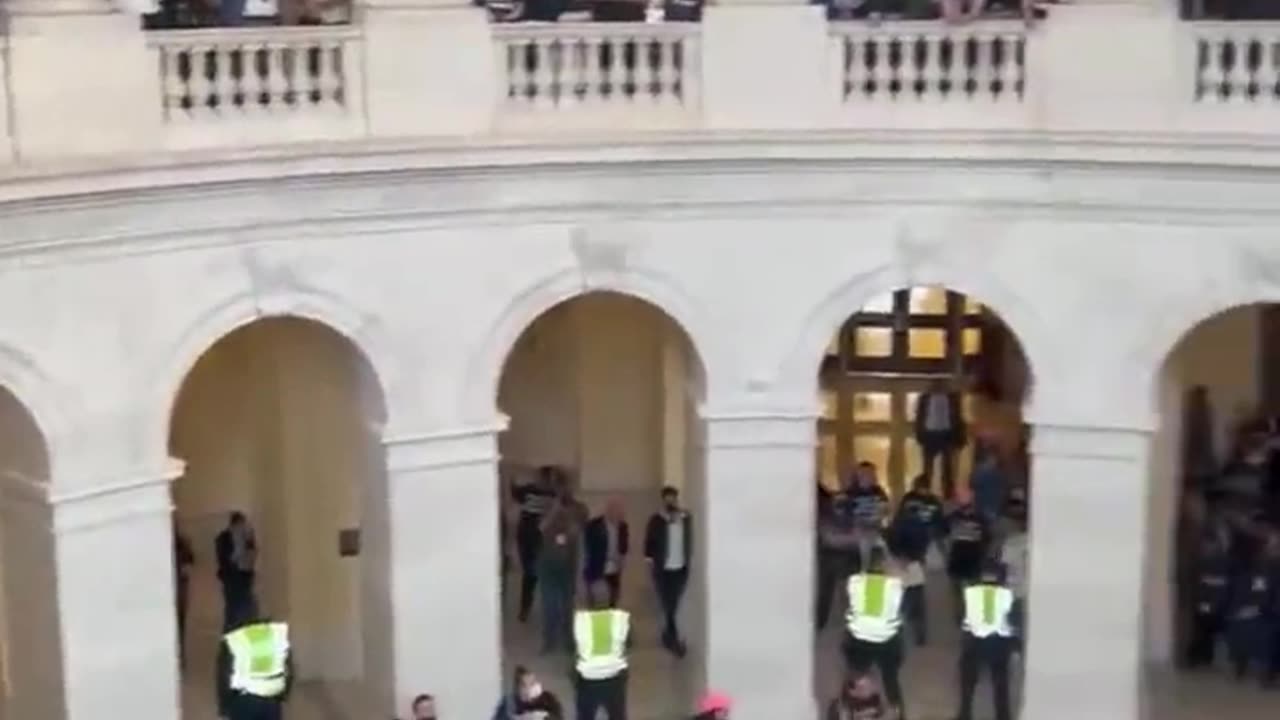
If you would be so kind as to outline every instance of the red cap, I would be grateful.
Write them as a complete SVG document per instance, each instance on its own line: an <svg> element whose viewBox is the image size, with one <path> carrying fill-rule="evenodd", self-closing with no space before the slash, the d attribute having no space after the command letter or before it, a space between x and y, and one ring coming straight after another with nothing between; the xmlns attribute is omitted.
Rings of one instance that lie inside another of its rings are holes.
<svg viewBox="0 0 1280 720"><path fill-rule="evenodd" d="M712 691L708 691L701 699L698 706L698 714L711 713L721 711L728 711L731 706L731 702L728 696L722 693Z"/></svg>

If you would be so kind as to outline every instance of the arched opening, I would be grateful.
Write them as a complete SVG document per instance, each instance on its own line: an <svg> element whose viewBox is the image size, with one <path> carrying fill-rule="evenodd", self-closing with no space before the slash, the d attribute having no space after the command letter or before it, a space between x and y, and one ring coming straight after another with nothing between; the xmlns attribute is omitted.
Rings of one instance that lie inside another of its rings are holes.
<svg viewBox="0 0 1280 720"><path fill-rule="evenodd" d="M1261 303L1227 310L1202 321L1184 335L1165 359L1155 386L1159 425L1152 442L1148 503L1144 654L1154 672L1152 697L1159 717L1190 718L1221 712L1245 720L1275 716L1276 699L1259 688L1269 674L1280 674L1280 636L1268 625L1280 615L1280 455L1280 305ZM1233 652L1244 660L1245 682L1236 682ZM1255 600L1264 599L1258 621L1250 617ZM1255 593L1253 579L1263 578L1263 589Z"/></svg>
<svg viewBox="0 0 1280 720"><path fill-rule="evenodd" d="M182 645L184 718L191 720L215 717L211 689L217 645L229 617L252 605L275 618L289 621L297 684L291 705L318 717L338 709L356 716L393 707L388 583L385 459L380 436L386 417L378 378L362 353L348 338L317 322L290 317L257 320L224 336L201 356L185 378L173 407L169 438L171 454L185 462L185 473L173 485L177 598ZM241 513L246 521L240 528L229 528L231 513Z"/></svg>
<svg viewBox="0 0 1280 720"><path fill-rule="evenodd" d="M902 650L899 677L906 712L912 717L953 717L961 701L956 669L962 642L959 621L963 588L976 580L985 559L1001 561L1024 628L1029 550L1026 527L1029 494L1028 433L1021 411L1031 389L1032 371L1015 334L988 306L944 287L904 288L873 298L836 332L818 370L823 415L817 423L815 643L815 693L822 704L836 696L847 671L859 661L846 655L847 581L869 564L874 548L882 548L888 573L904 583L903 623L893 643ZM974 707L977 717L992 716L991 693L980 687ZM1020 701L1020 662L1010 663L1013 707ZM892 682L879 673L881 688L890 702Z"/></svg>
<svg viewBox="0 0 1280 720"><path fill-rule="evenodd" d="M12 392L0 386L0 476L4 491L4 511L0 521L0 579L3 583L0 614L0 717L23 718L62 717L64 713L61 637L58 605L55 539L52 530L52 510L43 494L50 479L49 458L46 440L30 412Z"/></svg>
<svg viewBox="0 0 1280 720"><path fill-rule="evenodd" d="M666 314L646 302L618 293L595 292L561 303L537 319L518 339L507 360L500 384L498 407L511 418L509 429L501 436L503 519L504 668L508 677L517 663L534 669L563 702L572 702L568 639L572 628L556 626L583 598L585 577L619 577L619 606L633 613L630 685L646 691L629 693L630 712L637 718L687 715L695 692L701 689L705 641L703 431L697 409L703 395L703 366L686 333ZM668 487L678 489L680 506L689 512L690 543L668 539L665 522L651 526L661 509L661 490ZM548 522L550 487L538 487L541 468L548 479L563 479L574 493L573 509ZM676 617L680 643L664 635L664 601L680 600ZM536 574L535 592L526 594L525 565ZM620 522L627 523L627 552L621 553ZM655 552L652 572L645 551Z"/></svg>

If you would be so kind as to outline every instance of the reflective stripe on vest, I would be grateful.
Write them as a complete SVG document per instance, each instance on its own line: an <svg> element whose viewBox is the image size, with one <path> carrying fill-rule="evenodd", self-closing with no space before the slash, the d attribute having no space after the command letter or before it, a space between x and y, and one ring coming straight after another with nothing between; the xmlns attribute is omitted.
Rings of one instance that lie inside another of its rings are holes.
<svg viewBox="0 0 1280 720"><path fill-rule="evenodd" d="M574 634L577 651L576 670L581 677L591 680L613 677L627 668L625 649L630 617L628 612L620 610L593 610L575 612L574 625Z"/></svg>
<svg viewBox="0 0 1280 720"><path fill-rule="evenodd" d="M229 685L231 689L261 697L276 697L284 692L286 685L287 658L289 650L288 627L286 623L257 623L225 634L224 638L232 657L232 670Z"/></svg>
<svg viewBox="0 0 1280 720"><path fill-rule="evenodd" d="M901 624L900 612L904 588L901 579L879 574L861 574L850 577L847 588L850 604L847 616L847 628L854 638L869 642L883 642L892 638L898 631Z"/></svg>
<svg viewBox="0 0 1280 720"><path fill-rule="evenodd" d="M966 588L964 594L964 631L977 638L984 638L994 635L1010 638L1013 634L1010 617L1014 600L1014 593L1007 588L995 585L981 584Z"/></svg>

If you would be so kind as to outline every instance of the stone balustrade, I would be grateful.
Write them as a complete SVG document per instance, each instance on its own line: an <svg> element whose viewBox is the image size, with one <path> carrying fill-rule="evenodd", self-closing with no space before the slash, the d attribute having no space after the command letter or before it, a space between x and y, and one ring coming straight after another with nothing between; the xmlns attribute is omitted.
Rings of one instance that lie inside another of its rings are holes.
<svg viewBox="0 0 1280 720"><path fill-rule="evenodd" d="M10 85L0 96L0 164L39 164L47 158L249 148L295 143L416 138L517 139L701 131L768 130L1021 132L1026 133L1114 132L1169 139L1232 133L1248 138L1280 134L1280 23L1181 22L1155 7L1111 3L1056 7L1050 18L1030 28L1016 22L990 21L954 26L931 22L825 22L816 6L713 5L702 23L582 23L486 25L480 9L370 1L353 26L149 31L95 19L93 46L118 44L109 96L128 112L71 114L75 92L107 93L70 69L42 75L52 52L77 53L71 25L59 45L23 35L0 36L0 81ZM776 17L795 21L779 22L770 47L759 47ZM40 16L40 34L61 18ZM466 56L453 68L446 59Z"/></svg>

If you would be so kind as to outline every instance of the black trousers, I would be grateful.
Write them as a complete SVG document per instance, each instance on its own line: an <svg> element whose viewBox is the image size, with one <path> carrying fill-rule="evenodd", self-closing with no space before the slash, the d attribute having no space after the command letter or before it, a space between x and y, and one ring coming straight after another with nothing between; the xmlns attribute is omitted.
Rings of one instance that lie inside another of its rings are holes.
<svg viewBox="0 0 1280 720"><path fill-rule="evenodd" d="M228 630L243 618L252 613L255 604L254 591L254 575L250 573L238 573L228 574L221 578L221 582L224 605L224 630Z"/></svg>
<svg viewBox="0 0 1280 720"><path fill-rule="evenodd" d="M907 624L911 627L917 645L924 646L927 641L927 604L924 584L905 587L903 598L903 611Z"/></svg>
<svg viewBox="0 0 1280 720"><path fill-rule="evenodd" d="M279 699L271 698L263 698L251 695L237 693L230 698L227 713L228 720L283 720L283 704Z"/></svg>
<svg viewBox="0 0 1280 720"><path fill-rule="evenodd" d="M611 678L591 680L583 678L574 672L576 717L580 720L595 720L597 710L603 708L609 720L626 720L626 697L627 673L625 670Z"/></svg>
<svg viewBox="0 0 1280 720"><path fill-rule="evenodd" d="M1224 628L1224 619L1217 613L1197 613L1192 616L1190 638L1187 653L1187 665L1193 668L1213 665L1215 650L1219 637Z"/></svg>
<svg viewBox="0 0 1280 720"><path fill-rule="evenodd" d="M996 720L1012 720L1010 694L1009 667L1012 643L1010 638L995 635L979 639L965 632L963 637L960 664L961 701L958 720L971 720L973 699L980 673L985 668L990 673L994 696Z"/></svg>
<svg viewBox="0 0 1280 720"><path fill-rule="evenodd" d="M185 632L189 598L189 581L181 579L177 581L176 592L176 604L179 659L180 667L185 668L186 637Z"/></svg>
<svg viewBox="0 0 1280 720"><path fill-rule="evenodd" d="M537 561L541 550L542 538L539 526L540 516L521 514L517 523L516 538L517 551L521 568L521 582L519 606L519 616L521 620L526 619L533 604L537 583Z"/></svg>
<svg viewBox="0 0 1280 720"><path fill-rule="evenodd" d="M654 569L654 576L655 586L664 616L664 627L662 637L665 644L670 645L675 644L681 641L677 620L679 605L687 585L688 579L688 569L678 570Z"/></svg>
<svg viewBox="0 0 1280 720"><path fill-rule="evenodd" d="M932 484L935 463L940 462L942 466L942 497L948 499L954 499L955 485L954 481L955 467L955 455L956 447L949 434L939 437L933 437L929 435L924 435L918 438L922 459L924 477Z"/></svg>
<svg viewBox="0 0 1280 720"><path fill-rule="evenodd" d="M899 675L903 659L901 640L901 633L886 641L877 643L861 640L847 634L843 646L848 666L851 670L862 673L869 671L873 666L879 671L881 681L889 704L897 708L900 716L905 715L902 690Z"/></svg>
<svg viewBox="0 0 1280 720"><path fill-rule="evenodd" d="M837 592L839 583L860 571L861 560L858 551L849 552L827 549L821 549L818 556L817 581L815 600L815 627L820 630L824 628L829 620L834 596Z"/></svg>

